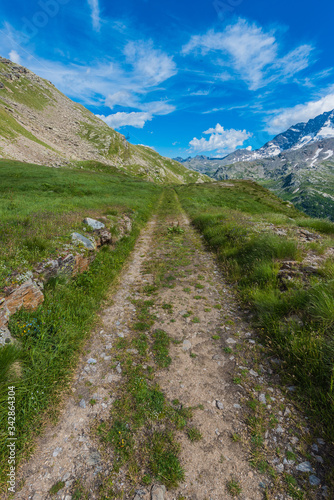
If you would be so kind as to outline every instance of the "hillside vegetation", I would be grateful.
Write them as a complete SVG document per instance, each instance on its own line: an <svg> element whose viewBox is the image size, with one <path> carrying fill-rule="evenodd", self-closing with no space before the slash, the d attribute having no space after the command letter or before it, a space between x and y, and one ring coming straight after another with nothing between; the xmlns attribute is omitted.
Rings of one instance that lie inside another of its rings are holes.
<svg viewBox="0 0 334 500"><path fill-rule="evenodd" d="M325 431L331 440L334 435L334 312L333 287L334 267L333 248L334 224L328 221L308 218L289 203L283 202L265 189L250 181L227 181L210 185L177 187L181 202L191 217L196 228L202 232L209 247L216 252L230 282L235 284L242 300L252 312L251 317L269 351L279 357L278 365L284 380L297 391L304 408L308 408L320 430Z"/></svg>
<svg viewBox="0 0 334 500"><path fill-rule="evenodd" d="M143 179L162 184L192 182L203 182L208 177L189 170L178 162L161 156L149 147L132 145L119 133L114 130L83 106L72 101L55 88L52 83L41 78L22 66L15 65L8 59L0 58L0 158L51 166L68 166L73 168L85 162L96 162L128 172Z"/></svg>
<svg viewBox="0 0 334 500"><path fill-rule="evenodd" d="M151 214L161 191L159 187L151 183L137 180L121 173L107 174L89 171L48 168L44 166L15 162L1 161L0 166L1 183L0 188L0 265L1 291L13 285L13 281L25 276L37 262L51 258L56 259L71 243L71 232L84 230L83 219L88 216L96 218L107 215L112 216L128 214L133 222L133 229L130 235L121 239L114 248L104 247L97 255L89 270L72 280L61 278L50 280L44 290L45 302L37 311L31 312L21 310L11 318L9 327L19 346L9 345L0 349L0 397L1 405L6 400L8 382L16 385L17 410L16 423L18 442L18 457L29 448L31 437L45 417L45 411L52 417L61 391L66 387L73 369L78 359L78 353L88 335L102 301L111 285L116 279L126 259L133 247L140 230ZM1 463L6 460L6 432L1 432L0 437L0 455ZM6 411L0 413L1 429L5 429Z"/></svg>
<svg viewBox="0 0 334 500"><path fill-rule="evenodd" d="M116 485L111 482L122 467L129 466L131 492L138 481L147 486L158 480L175 489L184 476L179 439L182 430L182 446L206 446L205 437L191 420L207 422L211 414L202 413L206 407L200 402L194 406L194 392L189 392L190 401L183 407L183 392L170 401L162 388L182 366L184 379L196 369L203 381L203 363L209 367L214 345L219 357L244 356L238 343L240 314L224 284L224 275L245 306L245 331L253 325L259 334L261 357L252 350L252 367L259 372L264 362L282 377L275 390L282 391L287 384L292 400L312 416L317 435L334 440L334 348L333 344L334 312L333 289L334 267L334 223L310 218L253 181L232 181L163 187L134 177L113 167L93 162L69 170L5 160L0 162L1 184L0 189L0 266L2 294L43 260L57 259L60 254L72 252L71 233L85 231L84 217L114 220L125 214L132 220L132 231L119 239L116 244L101 247L87 271L73 277L58 276L46 282L43 290L45 301L36 311L19 310L10 317L9 328L16 342L0 348L0 402L5 403L9 384L16 386L16 428L18 461L31 452L36 436L46 422L54 421L59 414L59 403L72 385L73 374L85 344L85 356L94 358L100 355L90 351L88 338L92 329L98 336L97 315L107 295L114 291L117 279L143 227L154 213L153 234L139 251L144 264L134 281L128 323L132 338L108 332L115 337L106 372L121 375L123 383L115 386L116 404L111 407L110 419L100 423L97 430L113 462L112 471L101 486L110 496ZM279 484L263 443L265 428L255 429L254 419L264 426L264 419L277 418L260 405L257 397L247 405L254 414L247 422L251 435L251 466L260 474L272 473L275 492ZM203 236L208 247L216 253L223 270L222 277L208 261L199 237L185 220L183 209L187 212L194 226ZM1 485L6 481L7 435L3 431L0 435ZM160 377L161 386L156 384L155 371L166 370L173 361L178 369ZM246 379L244 375L225 382L234 388L241 386ZM203 337L197 337L199 330L207 335L207 356L202 358ZM299 489L284 476L290 494L300 495ZM191 350L187 352L184 328L192 332ZM207 371L207 379L218 385L217 372ZM221 292L206 275L206 271L217 278ZM5 429L7 412L0 413L1 428ZM113 311L111 301L108 311L116 321L120 310ZM231 349L224 335L236 337ZM171 391L184 387L173 379ZM89 381L82 380L83 390L89 393ZM80 391L76 396L75 409L83 398ZM92 394L88 405L99 407ZM224 376L231 377L231 371L224 369ZM260 411L269 415L259 420ZM232 442L239 439L237 433L232 435ZM206 383L203 398L208 399ZM215 460L215 470L222 466ZM225 308L225 316L217 313Z"/></svg>

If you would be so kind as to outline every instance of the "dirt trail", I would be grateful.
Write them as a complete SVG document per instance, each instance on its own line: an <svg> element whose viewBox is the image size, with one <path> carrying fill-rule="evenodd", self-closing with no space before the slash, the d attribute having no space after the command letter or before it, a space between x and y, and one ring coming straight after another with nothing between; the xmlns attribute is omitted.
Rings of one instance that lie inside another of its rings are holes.
<svg viewBox="0 0 334 500"><path fill-rule="evenodd" d="M201 408L194 413L192 424L201 432L202 440L192 443L182 431L177 437L181 444L181 462L185 470L185 480L179 487L164 494L164 499L220 500L229 498L233 479L238 483L238 498L244 500L257 500L263 498L263 490L260 485L266 478L250 466L248 454L242 444L231 437L242 435L246 427L242 413L244 389L232 381L235 359L229 348L237 345L240 339L250 337L249 325L242 320L231 290L224 282L212 255L204 249L200 236L194 232L183 213L168 214L167 220L152 219L140 237L127 267L123 272L118 290L101 313L101 327L93 333L80 362L73 384L73 396L67 401L58 424L54 427L49 427L38 441L34 456L20 469L19 480L25 484L14 498L28 500L87 498L98 499L100 482L111 473L113 461L109 452L101 447L99 440L91 430L98 422L107 420L114 402L113 393L118 384L122 383L122 367L114 363L116 340L129 337L137 311L131 299L147 299L142 287L153 282L153 276L147 270L152 262L165 259L169 251L163 240L156 240L157 231L165 234L167 226L180 224L185 235L178 248L186 253L184 264L168 271L173 285L159 288L153 310L156 316L155 328L163 328L174 341L170 349L172 363L169 368L158 371L155 377L169 401L179 399L182 405ZM128 494L126 473L120 470L117 486L125 492L123 498L150 499L149 488L137 485L137 494ZM84 486L87 496L72 496L78 479ZM60 489L51 497L49 491L56 484ZM170 310L166 310L166 304L170 304Z"/></svg>
<svg viewBox="0 0 334 500"><path fill-rule="evenodd" d="M70 493L76 478L84 478L87 484L95 484L97 474L106 469L96 442L90 435L90 430L96 421L108 417L113 400L110 395L112 383L118 382L121 378L117 371L110 370L112 343L121 335L126 335L128 331L124 319L131 321L134 307L126 298L141 284L140 267L151 245L152 232L156 221L154 217L141 235L132 254L131 260L124 270L120 278L120 285L115 295L109 299L110 305L101 312L101 327L93 333L80 362L72 387L73 395L67 402L57 426L47 428L42 437L38 441L34 455L22 468L17 482L24 480L24 485L14 498L41 500L48 498L50 489L60 480L66 484L54 497L70 500ZM91 498L97 498L97 492L91 491ZM93 406L89 403L92 399L97 402Z"/></svg>

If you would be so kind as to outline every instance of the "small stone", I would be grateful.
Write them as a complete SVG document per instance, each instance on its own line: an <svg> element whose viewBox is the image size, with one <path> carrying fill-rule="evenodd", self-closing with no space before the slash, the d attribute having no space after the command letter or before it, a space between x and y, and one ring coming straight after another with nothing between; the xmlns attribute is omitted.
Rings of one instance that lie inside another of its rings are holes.
<svg viewBox="0 0 334 500"><path fill-rule="evenodd" d="M118 365L116 366L116 370L120 375L122 373L122 369L120 363L118 363Z"/></svg>
<svg viewBox="0 0 334 500"><path fill-rule="evenodd" d="M57 447L54 451L53 453L53 457L57 457L62 451L62 448L61 447Z"/></svg>
<svg viewBox="0 0 334 500"><path fill-rule="evenodd" d="M96 364L97 363L96 359L92 358L89 358L87 362L89 364Z"/></svg>
<svg viewBox="0 0 334 500"><path fill-rule="evenodd" d="M226 341L226 343L231 344L236 344L236 341L232 338L228 338Z"/></svg>
<svg viewBox="0 0 334 500"><path fill-rule="evenodd" d="M316 461L319 463L323 464L324 462L323 458L321 456L317 455L318 456L315 456Z"/></svg>
<svg viewBox="0 0 334 500"><path fill-rule="evenodd" d="M241 405L237 404L235 404L232 406L236 409L241 409Z"/></svg>
<svg viewBox="0 0 334 500"><path fill-rule="evenodd" d="M286 388L291 392L295 392L296 391L296 387L294 386L290 386Z"/></svg>
<svg viewBox="0 0 334 500"><path fill-rule="evenodd" d="M276 429L276 431L274 432L281 434L285 433L284 432L284 429L279 425Z"/></svg>
<svg viewBox="0 0 334 500"><path fill-rule="evenodd" d="M288 460L285 458L284 457L283 464L286 465L290 465L288 466L294 465L295 461L293 460Z"/></svg>
<svg viewBox="0 0 334 500"><path fill-rule="evenodd" d="M290 440L293 445L296 445L299 441L300 440L296 437L291 437Z"/></svg>
<svg viewBox="0 0 334 500"><path fill-rule="evenodd" d="M322 489L322 496L327 499L328 497L329 499L328 494L328 488L327 486L323 486Z"/></svg>
<svg viewBox="0 0 334 500"><path fill-rule="evenodd" d="M87 464L93 466L99 464L101 460L101 456L99 452L92 452L89 456L87 462Z"/></svg>
<svg viewBox="0 0 334 500"><path fill-rule="evenodd" d="M284 417L288 417L291 413L291 412L288 407L285 409L284 416Z"/></svg>
<svg viewBox="0 0 334 500"><path fill-rule="evenodd" d="M79 402L79 406L84 409L86 408L86 403L84 399L83 399Z"/></svg>
<svg viewBox="0 0 334 500"><path fill-rule="evenodd" d="M247 341L251 344L255 344L256 342L254 340L250 339Z"/></svg>
<svg viewBox="0 0 334 500"><path fill-rule="evenodd" d="M305 461L297 466L296 469L297 470L301 472L306 472L313 473L314 471L310 463L311 462Z"/></svg>
<svg viewBox="0 0 334 500"><path fill-rule="evenodd" d="M155 485L152 487L151 494L151 500L165 500L165 496L166 490L165 486L161 485Z"/></svg>
<svg viewBox="0 0 334 500"><path fill-rule="evenodd" d="M267 403L265 394L263 392L261 395L260 393L259 400L260 402L264 404L265 404Z"/></svg>
<svg viewBox="0 0 334 500"><path fill-rule="evenodd" d="M278 464L276 467L277 472L280 474L282 474L284 471L284 465L282 464Z"/></svg>
<svg viewBox="0 0 334 500"><path fill-rule="evenodd" d="M182 349L183 351L187 351L191 349L192 345L190 341L188 340L184 340L183 342Z"/></svg>
<svg viewBox="0 0 334 500"><path fill-rule="evenodd" d="M251 369L249 372L250 374L251 375L255 377L258 377L258 373Z"/></svg>
<svg viewBox="0 0 334 500"><path fill-rule="evenodd" d="M319 450L318 446L316 445L318 444L313 444L311 447L314 452L318 452Z"/></svg>
<svg viewBox="0 0 334 500"><path fill-rule="evenodd" d="M223 402L222 404L219 400L216 400L216 406L219 410L223 410L224 408Z"/></svg>
<svg viewBox="0 0 334 500"><path fill-rule="evenodd" d="M319 445L325 445L325 441L321 438L318 438L317 441Z"/></svg>
<svg viewBox="0 0 334 500"><path fill-rule="evenodd" d="M312 487L313 486L318 486L321 482L319 478L314 475L310 475L309 477L309 481Z"/></svg>

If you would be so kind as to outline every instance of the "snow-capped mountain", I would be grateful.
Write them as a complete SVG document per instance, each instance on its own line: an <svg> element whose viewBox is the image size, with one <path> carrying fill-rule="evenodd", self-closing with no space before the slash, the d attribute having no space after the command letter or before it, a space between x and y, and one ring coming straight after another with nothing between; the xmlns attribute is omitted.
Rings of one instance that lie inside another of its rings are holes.
<svg viewBox="0 0 334 500"><path fill-rule="evenodd" d="M224 158L225 165L241 161L251 161L276 156L284 151L292 149L299 149L309 144L320 141L324 139L334 138L334 110L319 115L305 123L299 123L291 127L286 131L278 135L259 149L254 151L242 150L238 150Z"/></svg>
<svg viewBox="0 0 334 500"><path fill-rule="evenodd" d="M286 131L278 135L258 150L252 151L245 149L240 149L222 158L211 158L200 156L183 160L183 164L187 167L208 175L218 180L235 179L251 179L268 186L285 199L292 201L301 209L314 216L334 218L334 110L322 114L310 120L306 123L299 123L291 127Z"/></svg>

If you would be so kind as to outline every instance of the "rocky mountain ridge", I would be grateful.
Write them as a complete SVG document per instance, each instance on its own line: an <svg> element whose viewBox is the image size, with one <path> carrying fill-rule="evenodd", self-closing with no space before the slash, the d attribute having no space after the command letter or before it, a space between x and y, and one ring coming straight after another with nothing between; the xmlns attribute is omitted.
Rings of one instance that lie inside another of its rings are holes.
<svg viewBox="0 0 334 500"><path fill-rule="evenodd" d="M50 82L39 77L28 69L13 63L8 59L0 58L0 158L9 159L57 167L66 165L76 167L81 166L86 167L88 162L96 162L128 172L132 175L161 184L167 183L202 182L208 179L194 172L177 162L161 156L152 149L144 146L131 145L123 135L115 131L83 106L71 100L63 94Z"/></svg>
<svg viewBox="0 0 334 500"><path fill-rule="evenodd" d="M219 180L226 179L250 179L260 183L273 190L279 196L294 203L300 209L315 217L328 217L334 220L334 175L334 110L320 115L306 123L300 123L290 128L285 132L277 136L258 150L250 151L244 149L238 150L223 158L211 158L204 156L198 156L184 160L183 164L200 172Z"/></svg>

